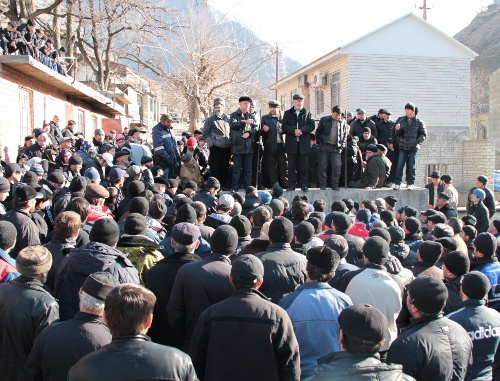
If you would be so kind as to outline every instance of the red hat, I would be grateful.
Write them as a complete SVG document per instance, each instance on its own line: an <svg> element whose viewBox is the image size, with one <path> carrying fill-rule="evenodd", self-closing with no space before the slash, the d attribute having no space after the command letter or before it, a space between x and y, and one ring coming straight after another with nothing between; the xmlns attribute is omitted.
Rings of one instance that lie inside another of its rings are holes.
<svg viewBox="0 0 500 381"><path fill-rule="evenodd" d="M197 145L197 141L196 138L192 137L191 137L187 139L186 145L192 147L196 146Z"/></svg>

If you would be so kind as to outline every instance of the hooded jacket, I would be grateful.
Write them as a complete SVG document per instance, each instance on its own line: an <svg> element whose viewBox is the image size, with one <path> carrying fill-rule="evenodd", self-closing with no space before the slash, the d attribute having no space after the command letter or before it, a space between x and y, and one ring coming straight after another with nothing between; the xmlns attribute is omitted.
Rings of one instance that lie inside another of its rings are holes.
<svg viewBox="0 0 500 381"><path fill-rule="evenodd" d="M78 293L87 276L95 272L102 271L108 272L113 275L122 283L129 283L140 284L138 272L125 254L107 245L97 242L90 242L78 248L71 249L68 257L64 258L59 267L57 272L54 293L58 299L61 309L61 320L71 319L79 309L79 298Z"/></svg>

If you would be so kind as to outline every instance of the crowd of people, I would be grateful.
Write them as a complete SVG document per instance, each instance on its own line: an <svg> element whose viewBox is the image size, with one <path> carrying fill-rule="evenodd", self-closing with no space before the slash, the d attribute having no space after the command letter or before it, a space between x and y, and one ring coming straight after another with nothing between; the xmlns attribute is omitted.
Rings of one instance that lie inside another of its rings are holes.
<svg viewBox="0 0 500 381"><path fill-rule="evenodd" d="M53 40L44 35L43 29L37 27L35 21L31 19L27 19L25 23L20 20L8 22L6 28L0 28L0 50L1 54L6 55L18 54L19 55L29 55L36 59L48 67L58 72L59 74L66 75L65 70L66 63L64 59L66 52L66 47L55 48Z"/></svg>
<svg viewBox="0 0 500 381"><path fill-rule="evenodd" d="M492 218L496 207L486 176L479 176L469 195L468 213L462 218L456 217L457 194L450 175L431 174L428 209L422 212L410 205L398 205L397 192L387 188L387 197L370 200L337 199L333 190L330 199L310 199L305 192L288 201L284 188L303 187L305 131L300 124L309 117L300 110L277 118L270 114L260 118L261 129L278 142L282 138L278 130L271 130L271 118L286 134L291 125L295 139L287 139L298 151L290 153L286 143L267 157L280 167L280 153L286 154L287 168L296 170L283 188L283 170L275 169L270 189L259 191L251 182L254 154L250 153L257 122L250 112L251 99L242 96L239 108L226 123L222 100L215 100L215 114L205 122L205 129L177 140L168 114L152 130L152 144L147 143L147 127L139 125L123 132L96 130L91 140L76 132L76 123L70 120L62 130L57 116L25 140L14 163L6 156L0 171L0 372L2 380L132 380L155 379L182 380L299 380L344 379L437 380L496 379L500 377L497 353L500 340L500 265L497 261L500 221ZM329 124L323 118L315 132L321 142L332 142L334 126L349 139L340 108L334 108ZM321 150L332 169L330 180L335 186L340 145ZM408 123L419 130L411 104L406 121L399 121L401 131ZM369 150L373 141L366 144L367 167L379 154ZM395 188L403 174L395 173ZM232 170L223 166L232 162Z"/></svg>

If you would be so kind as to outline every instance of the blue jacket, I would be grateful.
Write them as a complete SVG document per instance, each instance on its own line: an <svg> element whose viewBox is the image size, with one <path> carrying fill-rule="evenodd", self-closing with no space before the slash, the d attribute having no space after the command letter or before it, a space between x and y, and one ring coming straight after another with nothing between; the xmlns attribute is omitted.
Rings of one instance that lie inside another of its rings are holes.
<svg viewBox="0 0 500 381"><path fill-rule="evenodd" d="M490 258L486 258L482 257L471 262L470 267L470 271L474 270L479 271L488 277L491 285L491 289L488 293L488 307L493 308L500 312L500 264L496 257Z"/></svg>
<svg viewBox="0 0 500 381"><path fill-rule="evenodd" d="M341 311L352 304L351 299L345 294L331 287L328 283L320 282L310 282L301 285L293 292L280 300L279 305L286 310L292 322L294 330L300 349L301 375L305 377L312 375L317 364L317 358L325 356L333 352L340 351L339 340L339 331L340 327L337 319Z"/></svg>
<svg viewBox="0 0 500 381"><path fill-rule="evenodd" d="M492 367L495 362L498 365L500 358L500 353L498 350L500 342L500 313L492 309L485 306L485 300L470 299L465 301L460 305L459 309L447 315L447 318L454 321L459 324L467 331L473 342L472 354L473 358L473 362L470 371L472 380L491 380L493 375Z"/></svg>
<svg viewBox="0 0 500 381"><path fill-rule="evenodd" d="M178 152L175 137L171 128L168 130L160 123L153 128L152 134L154 151L154 155L155 163L163 168L172 167L180 164L180 156Z"/></svg>

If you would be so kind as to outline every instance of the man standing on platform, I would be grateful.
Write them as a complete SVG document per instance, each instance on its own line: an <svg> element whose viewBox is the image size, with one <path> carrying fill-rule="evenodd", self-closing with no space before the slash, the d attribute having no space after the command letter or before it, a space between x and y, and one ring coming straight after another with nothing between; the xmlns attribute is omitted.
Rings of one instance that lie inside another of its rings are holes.
<svg viewBox="0 0 500 381"><path fill-rule="evenodd" d="M316 139L319 146L319 150L317 163L319 184L321 190L326 190L327 174L327 164L330 162L332 172L331 177L331 183L333 191L339 191L338 183L341 172L341 153L346 144L347 138L347 126L345 120L341 118L341 108L337 105L332 108L331 116L325 116L320 119L316 134Z"/></svg>
<svg viewBox="0 0 500 381"><path fill-rule="evenodd" d="M314 121L310 112L304 108L304 95L296 93L293 97L293 107L285 111L282 122L282 128L286 135L285 145L285 149L288 159L288 165L289 183L288 190L294 190L297 184L301 187L302 191L308 191L308 174L309 156L311 148L310 145L310 133L314 131L315 127Z"/></svg>
<svg viewBox="0 0 500 381"><path fill-rule="evenodd" d="M231 145L229 119L228 115L223 112L225 104L221 98L216 98L214 101L214 114L205 120L203 132L203 137L207 142L210 148L209 163L212 176L219 180L220 183L223 189L228 186L229 170L229 163L231 155Z"/></svg>
<svg viewBox="0 0 500 381"><path fill-rule="evenodd" d="M262 134L264 147L263 162L267 163L266 167L267 175L269 179L269 184L272 185L279 181L280 185L283 187L287 187L288 178L287 173L287 159L284 148L284 136L280 119L280 113L279 111L280 103L274 100L268 102L269 108L269 114L264 115L261 120L262 128Z"/></svg>
<svg viewBox="0 0 500 381"><path fill-rule="evenodd" d="M250 97L246 96L239 97L239 109L232 113L230 117L231 139L231 151L233 154L233 166L232 183L231 188L233 192L239 189L241 172L243 172L243 180L244 188L252 185L252 174L253 142L253 138L256 132L257 124L254 115L250 113L250 105L252 101Z"/></svg>

